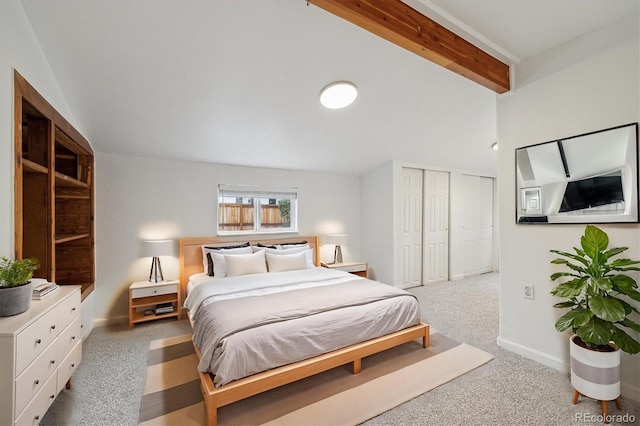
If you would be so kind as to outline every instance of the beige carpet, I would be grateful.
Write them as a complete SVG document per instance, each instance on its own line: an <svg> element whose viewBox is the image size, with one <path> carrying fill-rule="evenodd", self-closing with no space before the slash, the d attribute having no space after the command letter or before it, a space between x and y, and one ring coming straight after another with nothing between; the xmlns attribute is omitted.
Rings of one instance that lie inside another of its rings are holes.
<svg viewBox="0 0 640 426"><path fill-rule="evenodd" d="M218 425L351 425L358 424L468 372L490 361L494 356L468 345L456 342L432 330L430 348L422 349L420 342L414 341L366 358L362 361L362 372L356 376L351 373L349 364L223 407L218 409ZM174 338L151 341L146 381L141 402L139 421L141 425L202 425L205 421L205 411L196 370L197 360L189 335Z"/></svg>

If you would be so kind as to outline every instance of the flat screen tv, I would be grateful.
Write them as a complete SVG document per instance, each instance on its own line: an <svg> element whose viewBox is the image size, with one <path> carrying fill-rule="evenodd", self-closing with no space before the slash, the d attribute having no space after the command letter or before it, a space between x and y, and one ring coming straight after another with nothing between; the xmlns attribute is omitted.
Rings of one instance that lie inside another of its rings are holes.
<svg viewBox="0 0 640 426"><path fill-rule="evenodd" d="M585 209L593 207L616 203L624 201L621 175L615 176L601 176L568 182L565 191L564 196L559 211L559 213Z"/></svg>

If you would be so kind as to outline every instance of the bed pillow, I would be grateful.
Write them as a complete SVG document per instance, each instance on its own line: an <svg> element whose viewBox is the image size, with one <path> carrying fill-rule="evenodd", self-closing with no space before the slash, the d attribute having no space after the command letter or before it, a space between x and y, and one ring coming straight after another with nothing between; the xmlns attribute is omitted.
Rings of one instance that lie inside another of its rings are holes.
<svg viewBox="0 0 640 426"><path fill-rule="evenodd" d="M227 276L227 269L226 260L225 256L239 256L248 254L252 254L252 252L240 251L213 251L208 254L211 257L213 265L213 272L210 276L217 278L223 278Z"/></svg>
<svg viewBox="0 0 640 426"><path fill-rule="evenodd" d="M213 252L216 253L242 253L247 254L252 252L250 245L247 241L246 243L233 245L205 245L201 246L203 255L203 264L204 272L210 276L214 276L213 258L209 254Z"/></svg>
<svg viewBox="0 0 640 426"><path fill-rule="evenodd" d="M224 255L227 272L226 276L230 277L254 274L265 273L267 272L267 268L265 260L265 255L264 251L248 254Z"/></svg>
<svg viewBox="0 0 640 426"><path fill-rule="evenodd" d="M279 245L283 247L281 248L288 248L292 246L295 246L308 245L308 241L304 240L305 241L295 242L286 242Z"/></svg>
<svg viewBox="0 0 640 426"><path fill-rule="evenodd" d="M294 242L285 242L285 243L269 245L261 243L257 243L257 247L263 248L280 249L287 249L297 247L304 246L309 249L309 245L307 241L305 240L306 241Z"/></svg>
<svg viewBox="0 0 640 426"><path fill-rule="evenodd" d="M305 252L299 252L301 253L287 254L281 254L265 253L268 268L269 272L282 272L286 271L307 269L309 268L307 260L307 256Z"/></svg>
<svg viewBox="0 0 640 426"><path fill-rule="evenodd" d="M297 245L292 247L288 246L284 247L272 246L263 246L259 245L255 246L252 246L253 251L256 252L263 250L267 253L284 254L289 254L302 252L311 248L307 243L302 245Z"/></svg>
<svg viewBox="0 0 640 426"><path fill-rule="evenodd" d="M266 254L270 254L278 256L285 256L302 253L304 254L306 262L306 269L315 268L314 259L314 253L313 249L307 248L308 249L296 250L290 249L288 250L262 249Z"/></svg>

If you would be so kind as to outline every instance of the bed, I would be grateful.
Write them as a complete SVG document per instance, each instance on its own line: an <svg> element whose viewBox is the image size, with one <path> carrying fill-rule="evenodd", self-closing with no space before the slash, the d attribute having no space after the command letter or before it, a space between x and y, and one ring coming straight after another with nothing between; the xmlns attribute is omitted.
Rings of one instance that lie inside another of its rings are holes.
<svg viewBox="0 0 640 426"><path fill-rule="evenodd" d="M423 347L429 347L429 326L421 322L419 306L411 295L399 289L347 273L320 267L318 236L238 241L216 237L184 238L180 240L180 285L193 329L194 346L199 358L198 367L209 425L217 424L217 408L335 367L351 363L354 375L361 371L361 358L421 338ZM270 272L262 269L265 264L271 267Z"/></svg>

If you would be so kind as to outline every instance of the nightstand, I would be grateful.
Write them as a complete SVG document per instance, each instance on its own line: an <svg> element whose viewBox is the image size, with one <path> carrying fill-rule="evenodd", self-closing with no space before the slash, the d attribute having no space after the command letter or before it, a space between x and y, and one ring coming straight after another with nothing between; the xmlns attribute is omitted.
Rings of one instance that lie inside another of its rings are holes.
<svg viewBox="0 0 640 426"><path fill-rule="evenodd" d="M322 266L331 269L336 269L340 270L366 278L368 278L368 262L346 262L342 263L327 264L323 263L322 262Z"/></svg>
<svg viewBox="0 0 640 426"><path fill-rule="evenodd" d="M136 323L172 317L176 317L181 320L181 308L179 304L180 297L179 280L171 280L159 282L141 281L132 283L129 288L129 325L132 329ZM171 310L167 312L162 312L162 307L171 305ZM156 309L160 311L156 314Z"/></svg>

